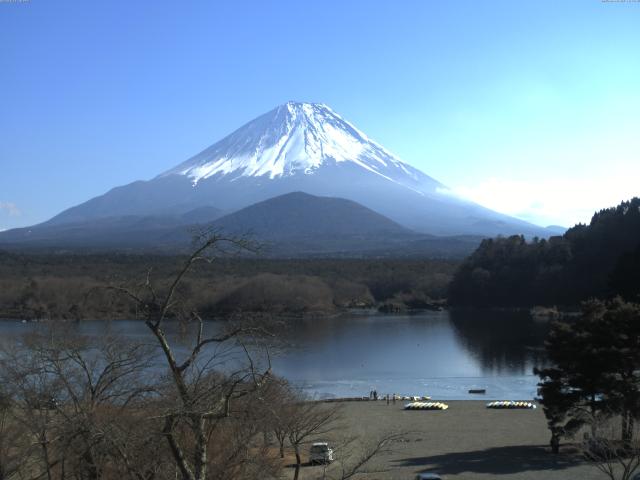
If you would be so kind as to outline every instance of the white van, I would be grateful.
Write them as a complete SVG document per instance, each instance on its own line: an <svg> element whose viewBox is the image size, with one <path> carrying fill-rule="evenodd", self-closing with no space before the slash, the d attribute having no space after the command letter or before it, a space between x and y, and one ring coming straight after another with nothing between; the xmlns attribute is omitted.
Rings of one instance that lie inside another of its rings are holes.
<svg viewBox="0 0 640 480"><path fill-rule="evenodd" d="M311 445L309 456L309 462L311 465L318 464L330 463L334 460L333 455L333 451L326 442L318 442Z"/></svg>

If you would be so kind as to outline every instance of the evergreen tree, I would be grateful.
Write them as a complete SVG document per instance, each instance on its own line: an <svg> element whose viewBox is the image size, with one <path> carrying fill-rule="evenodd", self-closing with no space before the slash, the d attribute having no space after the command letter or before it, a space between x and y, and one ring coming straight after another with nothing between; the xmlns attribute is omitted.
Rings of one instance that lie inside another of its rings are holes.
<svg viewBox="0 0 640 480"><path fill-rule="evenodd" d="M622 440L626 442L631 440L635 419L640 416L640 305L627 303L617 298L609 302L593 300L583 304L581 317L575 322L557 322L553 324L546 342L546 351L552 367L534 371L540 376L539 393L552 436L552 446L560 437L572 434L580 425L589 424L592 428L592 436L597 437L596 424L599 416L619 415L622 422Z"/></svg>

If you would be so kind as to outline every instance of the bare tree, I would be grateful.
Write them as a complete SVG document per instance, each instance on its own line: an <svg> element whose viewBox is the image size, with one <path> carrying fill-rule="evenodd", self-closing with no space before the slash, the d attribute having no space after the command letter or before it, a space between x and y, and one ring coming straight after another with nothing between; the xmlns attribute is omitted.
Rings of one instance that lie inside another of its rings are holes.
<svg viewBox="0 0 640 480"><path fill-rule="evenodd" d="M268 383L267 381L257 393L257 401L256 406L260 416L258 420L263 438L263 445L270 446L270 440L273 436L277 443L278 453L279 459L284 459L285 455L285 447L288 439L289 427L289 413L293 402L292 391L288 382L284 379L273 375Z"/></svg>
<svg viewBox="0 0 640 480"><path fill-rule="evenodd" d="M13 417L12 412L13 407L10 397L0 390L0 480L6 480L17 474L23 466L23 458L22 454L27 440L26 436Z"/></svg>
<svg viewBox="0 0 640 480"><path fill-rule="evenodd" d="M5 384L10 386L16 421L29 432L39 446L39 456L29 451L20 452L24 459L40 458L38 462L29 468L35 477L62 478L69 476L86 479L102 478L106 470L112 471L122 464L124 476L142 480L149 478L148 469L138 470L130 461L142 447L131 448L131 437L125 433L135 423L136 404L141 403L153 389L151 383L141 380L149 365L148 348L143 345L130 343L116 337L89 339L64 331L54 331L47 335L32 335L4 356L2 375Z"/></svg>
<svg viewBox="0 0 640 480"><path fill-rule="evenodd" d="M302 451L305 446L315 441L324 440L329 441L337 460L331 465L325 463L320 478L327 480L345 480L356 476L378 473L386 470L372 465L374 459L389 452L394 442L400 441L407 434L401 433L389 433L370 441L363 442L358 437L338 438L336 433L342 431L341 426L342 411L339 404L328 404L309 400L298 390L289 385L284 379L275 378L262 390L260 398L264 403L263 428L269 429L276 439L279 456L284 459L286 447L291 447L296 457L294 478L299 478L302 464Z"/></svg>
<svg viewBox="0 0 640 480"><path fill-rule="evenodd" d="M406 437L407 433L387 433L378 438L364 443L357 437L345 438L334 445L334 450L336 453L336 460L335 465L330 468L325 464L322 474L319 478L323 480L345 480L356 477L360 475L371 475L387 471L389 469L373 464L374 459L391 452L394 443L401 441Z"/></svg>
<svg viewBox="0 0 640 480"><path fill-rule="evenodd" d="M299 397L294 399L289 403L288 414L288 418L282 420L286 423L286 427L289 443L293 449L296 460L294 476L294 480L298 480L302 461L301 450L303 446L331 432L339 419L340 411L340 407L336 404L326 404L305 400Z"/></svg>
<svg viewBox="0 0 640 480"><path fill-rule="evenodd" d="M54 412L55 406L54 397L60 386L56 379L50 377L40 359L30 355L29 350L18 345L14 345L2 352L2 360L0 364L0 378L11 403L13 421L23 430L29 439L29 447L24 448L19 451L32 478L46 478L50 480L55 476L54 469L61 464L60 458L55 452L60 450L61 441L58 423Z"/></svg>
<svg viewBox="0 0 640 480"><path fill-rule="evenodd" d="M602 415L591 419L596 435L585 434L585 438L582 447L585 458L600 471L612 480L630 480L634 474L640 467L640 430L636 425L630 432L628 426L622 424L618 415ZM625 440L621 440L622 436L622 429L626 429L625 434Z"/></svg>
<svg viewBox="0 0 640 480"><path fill-rule="evenodd" d="M147 327L154 337L163 355L168 369L173 398L162 416L163 422L162 432L178 470L184 480L203 480L207 478L212 446L217 446L214 433L227 426L223 420L232 417L234 403L258 389L269 378L270 370L268 362L264 370L259 371L246 344L247 339L252 340L264 333L264 329L253 325L230 325L222 331L206 333L204 321L195 310L186 311L179 297L179 289L185 277L198 262L212 262L215 258L215 253L225 248L245 250L254 248L247 240L227 237L215 233L200 237L198 247L186 260L165 291L160 293L153 284L150 273L139 290L123 287L110 288L125 295L135 303ZM181 318L194 327L194 340L187 352L179 358L178 351L165 330L165 324L168 318ZM235 362L222 360L216 353L223 350L228 354L232 351L240 351L244 353L245 362L229 372L221 374L223 363L227 366ZM208 348L213 348L215 353L203 354Z"/></svg>

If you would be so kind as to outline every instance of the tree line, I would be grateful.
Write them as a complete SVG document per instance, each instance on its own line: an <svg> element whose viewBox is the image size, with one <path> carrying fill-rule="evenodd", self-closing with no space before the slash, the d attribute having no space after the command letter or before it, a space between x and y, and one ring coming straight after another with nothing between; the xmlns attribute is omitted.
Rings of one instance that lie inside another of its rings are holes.
<svg viewBox="0 0 640 480"><path fill-rule="evenodd" d="M484 240L475 252L465 260L455 274L449 288L449 303L456 305L527 307L538 305L576 306L583 300L589 298L612 298L619 295L628 300L637 300L640 292L640 215L640 198L634 198L619 205L595 213L589 225L580 224L570 229L562 236L527 241L522 235Z"/></svg>
<svg viewBox="0 0 640 480"><path fill-rule="evenodd" d="M215 264L196 264L181 284L181 290L189 291L188 302L207 318L227 315L237 311L300 315L315 314L331 314L347 308L372 307L388 302L414 307L445 297L449 282L457 265L454 261L437 260L345 259L266 259L257 255L252 258L218 258ZM0 317L22 319L78 320L83 319L129 319L135 317L136 305L125 297L112 295L108 290L96 288L111 285L131 284L133 279L145 276L150 265L154 267L150 275L157 284L167 284L186 257L114 254L25 254L0 252Z"/></svg>

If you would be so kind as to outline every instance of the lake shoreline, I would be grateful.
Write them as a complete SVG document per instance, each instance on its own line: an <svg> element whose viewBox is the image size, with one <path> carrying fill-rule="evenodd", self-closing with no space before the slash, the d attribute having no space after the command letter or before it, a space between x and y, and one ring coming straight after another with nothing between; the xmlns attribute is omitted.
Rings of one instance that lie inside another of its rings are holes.
<svg viewBox="0 0 640 480"><path fill-rule="evenodd" d="M529 314L533 319L540 321L547 321L562 318L571 318L579 314L578 309L562 309L549 312L527 307L474 307L449 305L444 302L430 307L398 309L385 308L388 304L384 303L377 306L359 308L355 307L339 308L332 312L319 311L299 312L274 312L252 311L240 312L240 314L253 315L263 315L289 321L295 321L321 319L348 318L366 315L371 316L407 316L420 315L430 312L463 311L481 311L485 312ZM60 323L67 324L80 322L95 321L107 322L112 321L130 321L135 319L128 316L123 316L116 313L110 318L42 318L34 316L17 315L15 311L0 311L0 321L11 321L35 323ZM229 316L223 314L214 316L203 316L204 320L212 322L228 320Z"/></svg>

